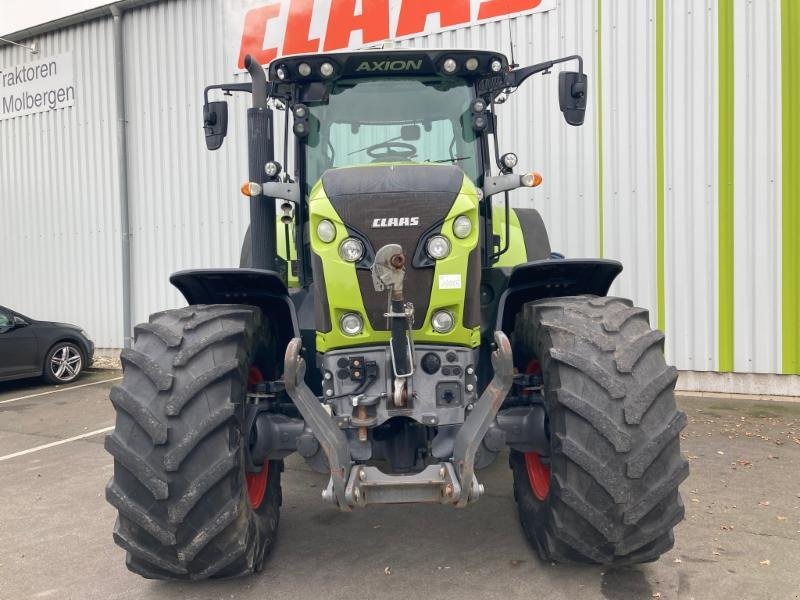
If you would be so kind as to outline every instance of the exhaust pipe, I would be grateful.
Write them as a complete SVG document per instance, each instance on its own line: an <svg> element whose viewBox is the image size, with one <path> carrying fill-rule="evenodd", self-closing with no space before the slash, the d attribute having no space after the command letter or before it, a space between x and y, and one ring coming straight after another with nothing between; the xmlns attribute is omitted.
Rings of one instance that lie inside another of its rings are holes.
<svg viewBox="0 0 800 600"><path fill-rule="evenodd" d="M262 184L266 181L265 164L274 159L273 114L267 103L267 83L264 71L258 61L247 55L245 59L245 65L252 79L252 108L247 110L249 181ZM262 195L250 196L250 208L252 263L252 268L272 271L276 271L277 242L276 237L276 198Z"/></svg>

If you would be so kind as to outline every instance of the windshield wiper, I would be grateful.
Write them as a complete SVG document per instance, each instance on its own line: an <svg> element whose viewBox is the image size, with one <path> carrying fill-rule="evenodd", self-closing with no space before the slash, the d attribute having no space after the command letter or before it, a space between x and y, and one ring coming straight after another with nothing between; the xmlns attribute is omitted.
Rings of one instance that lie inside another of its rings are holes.
<svg viewBox="0 0 800 600"><path fill-rule="evenodd" d="M434 160L426 159L425 162L436 163L456 162L471 159L473 156L459 156L455 157Z"/></svg>

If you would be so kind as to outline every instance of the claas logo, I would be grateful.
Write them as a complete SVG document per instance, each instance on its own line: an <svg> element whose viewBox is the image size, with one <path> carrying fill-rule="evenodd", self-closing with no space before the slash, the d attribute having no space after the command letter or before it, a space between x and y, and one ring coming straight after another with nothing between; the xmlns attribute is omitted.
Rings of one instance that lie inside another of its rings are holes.
<svg viewBox="0 0 800 600"><path fill-rule="evenodd" d="M254 7L245 14L237 67L244 69L244 56L250 54L264 65L279 56L333 51L349 48L360 37L360 45L423 34L438 30L494 20L516 14L554 8L555 0L361 0L361 10L357 11L357 0L284 0Z"/></svg>

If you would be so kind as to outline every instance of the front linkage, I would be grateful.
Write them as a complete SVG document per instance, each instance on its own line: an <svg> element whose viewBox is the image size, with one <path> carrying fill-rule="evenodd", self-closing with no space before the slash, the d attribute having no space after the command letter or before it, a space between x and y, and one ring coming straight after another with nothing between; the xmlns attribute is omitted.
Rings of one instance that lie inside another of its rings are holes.
<svg viewBox="0 0 800 600"><path fill-rule="evenodd" d="M353 468L347 439L305 382L305 362L301 355L302 343L300 338L293 339L287 347L284 365L284 378L286 390L307 423L311 426L329 462L331 478L322 495L345 511L372 503L438 502L463 507L479 498L483 490L474 473L475 459L479 447L511 387L513 380L513 364L511 347L507 336L498 330L494 335L497 348L492 353L492 364L495 374L461 427L456 437L452 462L444 461L438 464L429 465L419 473L407 475L386 475L373 466L359 466Z"/></svg>

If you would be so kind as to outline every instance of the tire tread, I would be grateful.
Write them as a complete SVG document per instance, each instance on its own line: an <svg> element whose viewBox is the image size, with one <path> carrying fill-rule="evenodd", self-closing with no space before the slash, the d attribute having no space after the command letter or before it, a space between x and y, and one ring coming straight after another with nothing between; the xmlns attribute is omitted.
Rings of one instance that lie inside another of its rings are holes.
<svg viewBox="0 0 800 600"><path fill-rule="evenodd" d="M543 559L561 562L587 562L618 566L653 561L675 544L672 529L685 515L677 486L688 476L688 464L679 452L680 433L687 423L686 415L676 409L673 391L678 372L663 361L663 333L650 329L647 310L633 306L629 300L612 297L581 296L543 300L525 305L517 319L513 336L517 364L527 364L532 359L539 359L544 377L544 400L551 428L551 455L547 457L551 470L550 495L542 502L533 495L523 454L512 450L510 462L514 475L515 495L523 529Z"/></svg>

